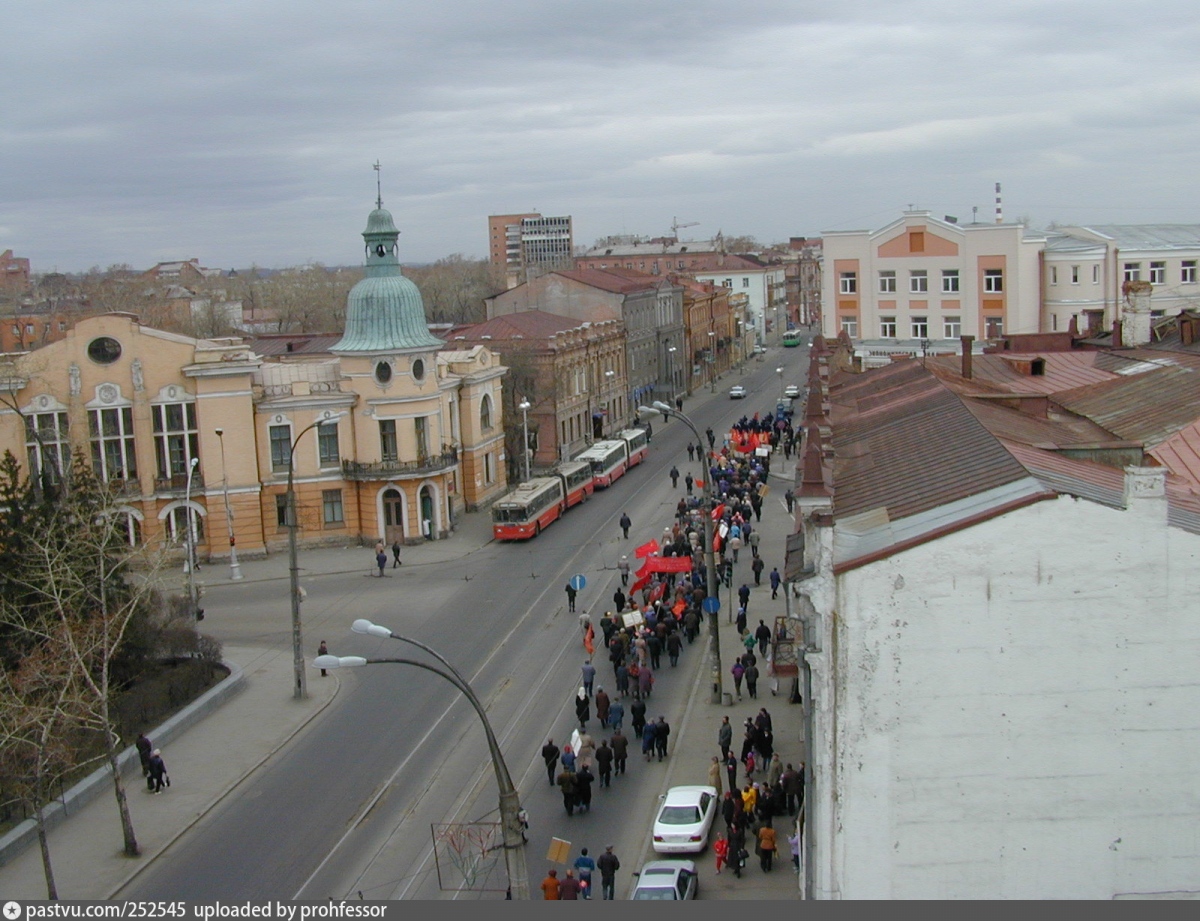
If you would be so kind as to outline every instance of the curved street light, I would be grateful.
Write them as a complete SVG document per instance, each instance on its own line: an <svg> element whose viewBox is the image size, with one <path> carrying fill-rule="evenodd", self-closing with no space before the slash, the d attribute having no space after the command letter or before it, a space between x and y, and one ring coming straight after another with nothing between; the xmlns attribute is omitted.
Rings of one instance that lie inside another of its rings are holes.
<svg viewBox="0 0 1200 921"><path fill-rule="evenodd" d="M288 457L288 472L285 503L289 536L289 562L292 638L293 642L294 700L307 697L306 680L302 644L299 576L296 532L298 520L296 512L294 486L294 460L296 448L301 438L313 428L334 423L346 416L347 412L338 412L315 421L300 431L290 445Z"/></svg>
<svg viewBox="0 0 1200 921"><path fill-rule="evenodd" d="M706 573L706 590L709 599L717 599L716 571L714 555L713 504L710 470L705 469L702 474L704 509L703 513L705 540L704 554ZM710 661L712 672L712 703L719 704L723 703L723 680L718 628L718 613L716 609L707 612L710 634ZM695 425L688 416L660 401L654 401L653 407L639 406L637 410L639 415L646 416L657 412L680 419L693 432L698 445L705 443Z"/></svg>
<svg viewBox="0 0 1200 921"><path fill-rule="evenodd" d="M224 504L228 529L230 552L230 577L231 581L243 580L243 576L237 556L233 519L229 496L228 479L223 439L224 430L218 427L215 431L219 441L222 464L222 476Z"/></svg>
<svg viewBox="0 0 1200 921"><path fill-rule="evenodd" d="M469 701L479 717L484 729L499 791L499 810L505 858L512 898L516 900L528 900L530 896L522 830L520 799L481 701L464 677L440 654L428 646L414 639L393 633L389 628L377 625L364 619L354 621L351 629L356 633L398 640L417 647L433 656L445 669L417 660L402 658L370 658L351 656L322 655L314 658L313 667L327 669L382 664L408 665L424 669L442 677L456 687Z"/></svg>

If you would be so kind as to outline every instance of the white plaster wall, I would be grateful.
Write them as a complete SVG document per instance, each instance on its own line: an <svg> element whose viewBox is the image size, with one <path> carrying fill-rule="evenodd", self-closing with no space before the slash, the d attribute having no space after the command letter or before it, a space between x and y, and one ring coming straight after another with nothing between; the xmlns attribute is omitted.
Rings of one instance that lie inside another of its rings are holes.
<svg viewBox="0 0 1200 921"><path fill-rule="evenodd" d="M1142 499L1126 512L1064 497L1018 511L838 577L837 600L825 610L823 652L835 674L834 684L815 688L815 761L828 778L813 806L818 849L818 881L827 896L850 898L1109 898L1118 893L1200 889L1200 790L1194 765L1200 748L1200 621L1195 600L1200 537L1166 526L1163 499Z"/></svg>

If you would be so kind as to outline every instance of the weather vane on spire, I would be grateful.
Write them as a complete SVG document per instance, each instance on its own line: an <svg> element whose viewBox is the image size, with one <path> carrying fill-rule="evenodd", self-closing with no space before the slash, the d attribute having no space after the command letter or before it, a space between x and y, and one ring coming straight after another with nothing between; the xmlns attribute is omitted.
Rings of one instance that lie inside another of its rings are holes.
<svg viewBox="0 0 1200 921"><path fill-rule="evenodd" d="M381 182L381 165L378 160L374 163L373 168L377 174L377 208L382 209Z"/></svg>

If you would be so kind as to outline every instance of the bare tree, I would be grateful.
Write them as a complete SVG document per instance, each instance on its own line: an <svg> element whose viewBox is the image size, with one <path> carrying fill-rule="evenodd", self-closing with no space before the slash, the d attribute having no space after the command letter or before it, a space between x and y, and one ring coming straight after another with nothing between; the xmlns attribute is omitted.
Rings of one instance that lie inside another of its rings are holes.
<svg viewBox="0 0 1200 921"><path fill-rule="evenodd" d="M6 779L5 793L28 807L34 813L48 899L58 898L45 821L45 808L54 800L54 792L64 779L87 763L80 760L73 738L86 721L87 701L67 651L69 646L61 629L50 635L12 671L0 671L0 771Z"/></svg>
<svg viewBox="0 0 1200 921"><path fill-rule="evenodd" d="M470 259L458 253L439 260L431 265L407 267L404 272L418 287L421 293L429 322L463 324L482 322L485 318L484 299L505 290L502 274L486 260Z"/></svg>

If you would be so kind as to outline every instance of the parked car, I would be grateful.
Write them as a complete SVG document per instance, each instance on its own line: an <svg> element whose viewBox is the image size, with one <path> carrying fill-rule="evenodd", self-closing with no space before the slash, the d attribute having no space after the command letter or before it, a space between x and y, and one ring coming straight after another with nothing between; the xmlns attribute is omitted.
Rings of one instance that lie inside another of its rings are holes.
<svg viewBox="0 0 1200 921"><path fill-rule="evenodd" d="M729 394L730 399L743 399L746 395L746 389L741 385L735 385L730 389Z"/></svg>
<svg viewBox="0 0 1200 921"><path fill-rule="evenodd" d="M698 890L698 879L695 863L690 860L650 861L634 874L639 878L630 898L634 900L677 900L696 899Z"/></svg>
<svg viewBox="0 0 1200 921"><path fill-rule="evenodd" d="M788 385L784 391L785 396L789 398L794 399L798 397L800 393L800 388L796 385Z"/></svg>
<svg viewBox="0 0 1200 921"><path fill-rule="evenodd" d="M702 851L707 847L709 834L717 811L718 798L714 787L705 785L672 787L663 798L653 828L653 848L658 853L693 853Z"/></svg>

